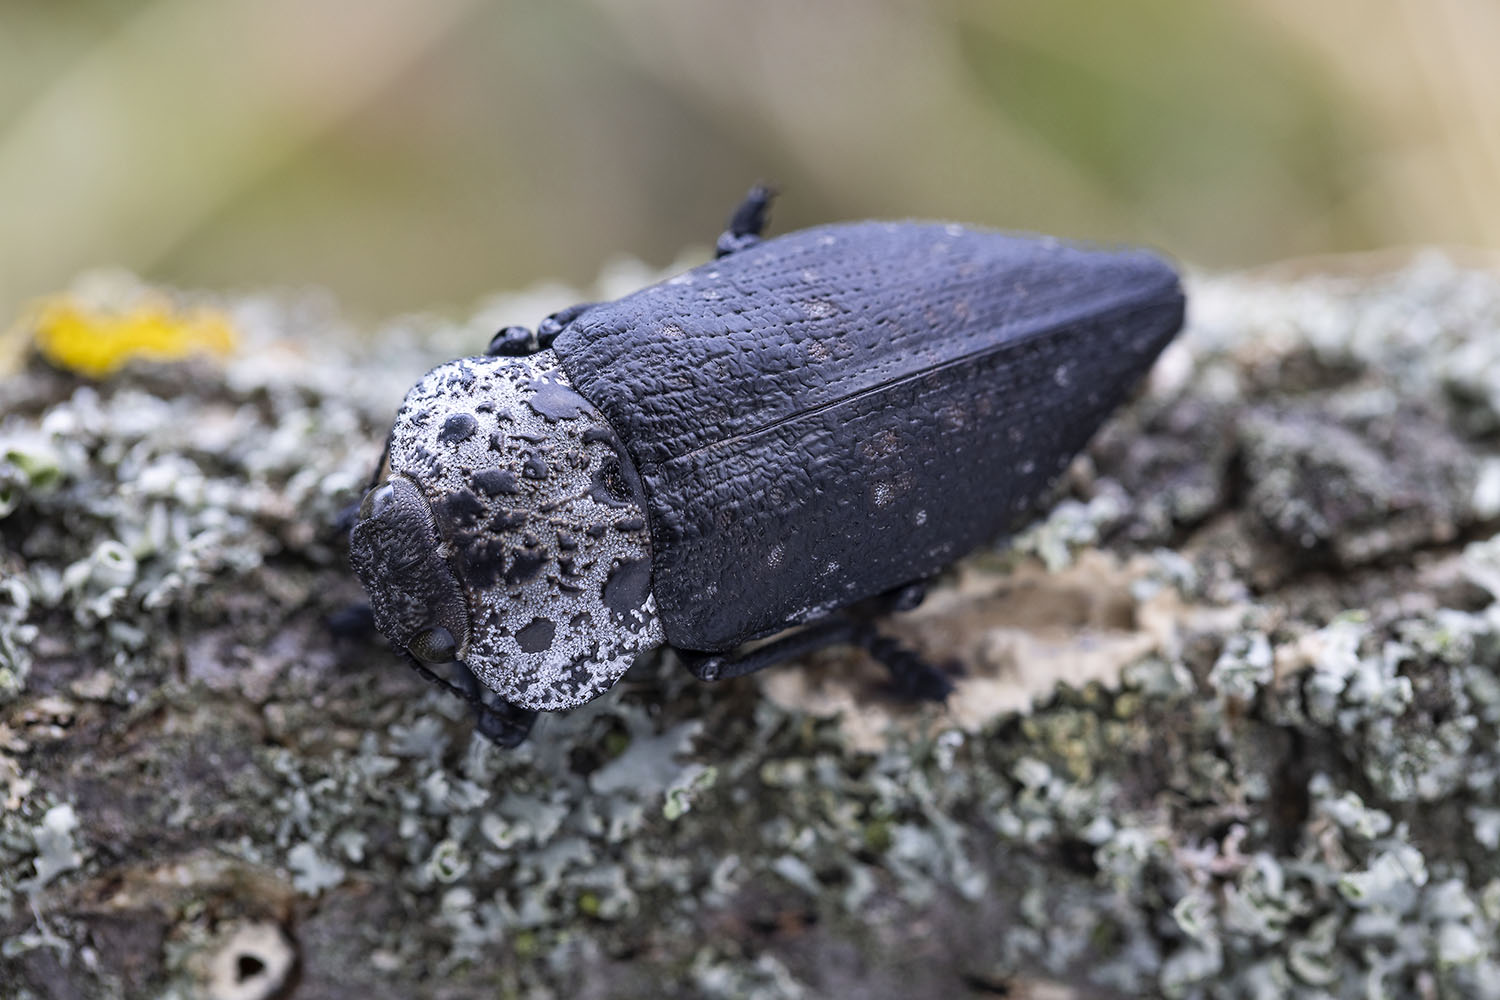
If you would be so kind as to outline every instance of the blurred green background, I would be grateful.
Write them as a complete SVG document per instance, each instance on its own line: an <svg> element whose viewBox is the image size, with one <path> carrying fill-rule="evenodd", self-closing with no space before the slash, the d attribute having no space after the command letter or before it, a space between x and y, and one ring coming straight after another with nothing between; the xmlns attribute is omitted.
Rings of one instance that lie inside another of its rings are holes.
<svg viewBox="0 0 1500 1000"><path fill-rule="evenodd" d="M1235 267L1306 254L1416 244L1500 246L1500 12L1495 0L999 0L722 0L516 0L0 0L0 317L89 267L123 264L158 282L228 289L324 284L364 317L422 308L465 309L484 293L554 277L586 284L608 258L627 252L662 266L689 244L708 245L748 183L769 178L782 188L774 229L866 216L949 218L1084 238L1150 243L1194 264Z"/></svg>

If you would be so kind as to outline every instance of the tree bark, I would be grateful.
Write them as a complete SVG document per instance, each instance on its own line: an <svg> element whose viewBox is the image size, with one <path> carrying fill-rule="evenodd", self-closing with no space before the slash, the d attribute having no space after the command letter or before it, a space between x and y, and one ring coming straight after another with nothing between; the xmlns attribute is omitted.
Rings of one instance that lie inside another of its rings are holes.
<svg viewBox="0 0 1500 1000"><path fill-rule="evenodd" d="M696 683L666 654L639 664L613 692L581 710L544 718L522 749L505 753L475 736L465 709L412 675L378 638L339 638L325 621L360 598L335 521L366 483L403 390L433 363L483 349L493 318L355 335L318 301L227 301L241 349L227 361L133 366L95 383L35 360L0 384L0 994L40 997L947 996L1500 996L1500 674L1500 333L1500 280L1425 256L1390 274L1190 280L1190 324L1140 393L1075 464L1049 512L1016 539L964 559L919 607L882 627L965 671L946 707L899 704L861 655L830 650L794 667L712 686Z"/></svg>

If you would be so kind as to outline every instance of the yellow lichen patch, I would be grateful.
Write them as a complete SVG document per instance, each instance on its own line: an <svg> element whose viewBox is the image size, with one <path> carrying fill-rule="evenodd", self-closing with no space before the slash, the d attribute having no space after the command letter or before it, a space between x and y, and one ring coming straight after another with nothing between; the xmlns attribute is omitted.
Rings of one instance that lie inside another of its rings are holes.
<svg viewBox="0 0 1500 1000"><path fill-rule="evenodd" d="M65 293L39 302L29 319L33 342L43 357L57 366L94 378L110 375L132 360L175 361L200 353L224 355L233 350L237 339L229 315L207 307L180 308L164 295L143 291L118 304L103 304Z"/></svg>

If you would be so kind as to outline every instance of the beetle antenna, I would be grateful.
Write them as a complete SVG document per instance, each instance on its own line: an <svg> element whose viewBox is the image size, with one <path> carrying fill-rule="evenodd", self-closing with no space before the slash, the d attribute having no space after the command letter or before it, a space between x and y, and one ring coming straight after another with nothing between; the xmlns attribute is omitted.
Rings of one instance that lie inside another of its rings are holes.
<svg viewBox="0 0 1500 1000"><path fill-rule="evenodd" d="M381 474L385 467L390 453L394 431L394 426L388 434L382 453L373 471L365 491L367 493L378 485L381 478Z"/></svg>

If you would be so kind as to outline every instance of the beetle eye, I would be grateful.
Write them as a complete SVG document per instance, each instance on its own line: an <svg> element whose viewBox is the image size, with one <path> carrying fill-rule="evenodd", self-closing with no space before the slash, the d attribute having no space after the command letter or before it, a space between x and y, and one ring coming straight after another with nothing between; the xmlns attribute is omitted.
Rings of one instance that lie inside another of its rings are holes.
<svg viewBox="0 0 1500 1000"><path fill-rule="evenodd" d="M408 644L408 650L422 662L437 664L452 662L456 657L457 645L451 633L445 628L438 626L426 630L416 635Z"/></svg>
<svg viewBox="0 0 1500 1000"><path fill-rule="evenodd" d="M359 508L359 518L363 520L380 516L388 508L394 492L393 486L389 483L385 483L367 492Z"/></svg>

